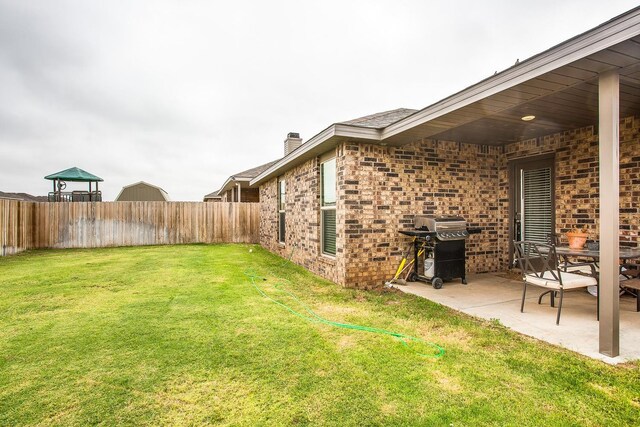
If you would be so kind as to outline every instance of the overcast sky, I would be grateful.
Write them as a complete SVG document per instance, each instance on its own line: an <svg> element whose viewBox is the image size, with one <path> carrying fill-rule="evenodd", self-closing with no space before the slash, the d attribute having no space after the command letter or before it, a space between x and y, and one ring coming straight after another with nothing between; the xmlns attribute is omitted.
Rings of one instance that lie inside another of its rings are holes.
<svg viewBox="0 0 640 427"><path fill-rule="evenodd" d="M327 1L185 1L116 1L0 0L0 191L47 195L51 184L42 177L75 165L103 178L103 200L113 200L124 185L144 180L164 188L173 200L201 200L205 194L218 189L229 175L282 157L285 134L298 131L305 141L332 123L401 107L420 109L495 73L637 6L637 0L437 1ZM84 185L69 184L68 189L85 189Z"/></svg>

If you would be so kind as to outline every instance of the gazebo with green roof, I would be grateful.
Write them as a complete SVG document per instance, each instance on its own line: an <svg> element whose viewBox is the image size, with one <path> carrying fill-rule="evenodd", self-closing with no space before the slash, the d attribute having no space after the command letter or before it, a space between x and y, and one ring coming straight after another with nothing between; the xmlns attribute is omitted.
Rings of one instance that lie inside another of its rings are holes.
<svg viewBox="0 0 640 427"><path fill-rule="evenodd" d="M53 192L49 192L48 199L51 202L75 202L98 201L102 201L101 192L99 191L98 182L102 182L103 179L77 167L73 167L66 170L45 176L44 178L53 182ZM73 182L89 182L89 191L80 191L62 192L66 187L66 181ZM91 187L95 181L95 192Z"/></svg>

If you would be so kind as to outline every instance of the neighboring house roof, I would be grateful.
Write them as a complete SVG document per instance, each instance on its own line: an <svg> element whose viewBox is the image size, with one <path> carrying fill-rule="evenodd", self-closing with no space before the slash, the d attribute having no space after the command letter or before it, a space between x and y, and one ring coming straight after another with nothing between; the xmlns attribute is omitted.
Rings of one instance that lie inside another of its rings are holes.
<svg viewBox="0 0 640 427"><path fill-rule="evenodd" d="M220 196L218 191L214 191L214 192L208 194L204 196L203 200L205 201L208 199L221 199L221 196Z"/></svg>
<svg viewBox="0 0 640 427"><path fill-rule="evenodd" d="M230 189L237 183L245 184L243 186L249 186L249 181L253 179L261 174L277 163L280 160L275 160L253 168L231 175L224 183L219 190L209 194L204 197L205 199L212 198L221 197L220 195L226 191Z"/></svg>
<svg viewBox="0 0 640 427"><path fill-rule="evenodd" d="M405 118L418 111L414 109L398 108L398 109L377 113L343 122L340 122L340 124L378 129L386 128L385 127Z"/></svg>
<svg viewBox="0 0 640 427"><path fill-rule="evenodd" d="M139 181L139 182L124 186L123 187L118 195L115 199L115 201L118 201L125 191L126 189L137 186L145 186L154 189L158 190L161 195L164 199L165 201L169 201L169 197L167 192L160 187L143 181Z"/></svg>
<svg viewBox="0 0 640 427"><path fill-rule="evenodd" d="M81 169L76 167L73 167L66 170L51 174L44 177L45 179L50 180L59 179L64 181L87 182L102 182L103 179Z"/></svg>
<svg viewBox="0 0 640 427"><path fill-rule="evenodd" d="M229 177L236 180L244 178L254 178L277 162L277 160L275 160L259 166L237 173Z"/></svg>
<svg viewBox="0 0 640 427"><path fill-rule="evenodd" d="M35 196L25 193L18 193L4 192L0 191L0 199L8 199L25 201L38 202L47 202L48 200L47 196Z"/></svg>
<svg viewBox="0 0 640 427"><path fill-rule="evenodd" d="M430 138L484 144L501 145L523 139L528 139L591 125L598 122L598 75L611 70L620 73L620 115L640 114L640 105L632 100L640 98L640 87L636 76L640 60L640 6L594 28L513 66L416 112L389 124L379 124L370 116L346 122L332 124L252 180L250 185L258 185L313 157L326 153L343 141L359 141L384 145L403 145L424 138ZM535 122L522 122L520 118L527 115L539 116Z"/></svg>

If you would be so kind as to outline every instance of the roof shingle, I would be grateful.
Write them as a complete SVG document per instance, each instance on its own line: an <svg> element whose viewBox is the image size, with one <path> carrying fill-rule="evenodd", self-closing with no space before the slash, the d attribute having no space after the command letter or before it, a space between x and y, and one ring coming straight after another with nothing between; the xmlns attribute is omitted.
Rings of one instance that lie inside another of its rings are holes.
<svg viewBox="0 0 640 427"><path fill-rule="evenodd" d="M403 108L398 108L398 109L377 113L358 118L343 122L340 122L340 124L378 129L381 129L389 125L405 118L419 110Z"/></svg>
<svg viewBox="0 0 640 427"><path fill-rule="evenodd" d="M278 161L276 160L238 173L231 175L232 179L243 178L254 178L266 170Z"/></svg>

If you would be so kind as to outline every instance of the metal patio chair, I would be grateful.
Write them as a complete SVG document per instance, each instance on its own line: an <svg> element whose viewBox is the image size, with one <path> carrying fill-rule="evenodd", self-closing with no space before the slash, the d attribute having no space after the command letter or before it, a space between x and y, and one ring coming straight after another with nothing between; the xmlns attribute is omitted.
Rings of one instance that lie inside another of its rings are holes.
<svg viewBox="0 0 640 427"><path fill-rule="evenodd" d="M544 288L559 296L558 310L557 314L556 325L559 324L564 294L564 290L574 289L597 285L597 280L593 277L581 274L563 271L561 266L558 265L558 259L554 245L547 244L529 241L515 241L514 245L516 253L516 258L519 264L521 270L523 281L523 290L521 306L521 312L524 312L524 304L526 296L527 285L533 285ZM554 301L552 297L551 302L552 308L554 305Z"/></svg>
<svg viewBox="0 0 640 427"><path fill-rule="evenodd" d="M636 312L640 312L640 267L635 264L624 264L621 268L619 285L623 293L627 293L630 294L636 298Z"/></svg>

